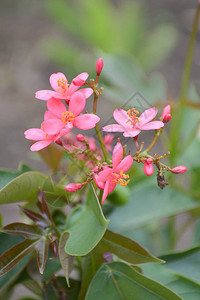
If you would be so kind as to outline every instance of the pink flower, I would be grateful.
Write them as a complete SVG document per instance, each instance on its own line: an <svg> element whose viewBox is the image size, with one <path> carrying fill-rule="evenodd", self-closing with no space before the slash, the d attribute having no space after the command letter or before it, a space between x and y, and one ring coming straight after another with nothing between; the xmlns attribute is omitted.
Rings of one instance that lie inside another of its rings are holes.
<svg viewBox="0 0 200 300"><path fill-rule="evenodd" d="M164 123L166 123L170 121L172 117L171 114L171 107L172 106L168 105L166 106L165 106L163 110L161 115L161 119L162 119Z"/></svg>
<svg viewBox="0 0 200 300"><path fill-rule="evenodd" d="M103 66L103 59L101 58L99 58L96 63L96 70L97 76L99 76L102 70Z"/></svg>
<svg viewBox="0 0 200 300"><path fill-rule="evenodd" d="M49 77L50 84L54 91L50 90L41 90L36 92L35 96L37 99L44 100L46 101L51 99L52 98L63 100L65 100L68 104L73 94L77 91L79 87L83 85L87 79L89 75L86 72L79 74L74 80L79 83L75 85L73 82L69 84L67 79L63 73L59 72L58 73L54 73ZM93 92L94 91L90 88L84 88L79 90L79 91L86 99L90 97Z"/></svg>
<svg viewBox="0 0 200 300"><path fill-rule="evenodd" d="M142 130L151 130L158 129L164 126L164 123L160 121L152 121L155 117L157 114L158 110L154 107L151 108L146 110L138 117L139 112L133 108L126 111L122 109L115 109L113 116L115 120L118 124L114 124L108 125L104 127L103 128L104 131L113 132L123 132L123 136L128 137L134 137L138 135Z"/></svg>
<svg viewBox="0 0 200 300"><path fill-rule="evenodd" d="M129 180L125 181L130 177L124 173L131 167L133 163L133 159L131 155L126 156L123 160L123 149L122 144L118 142L114 148L113 150L112 161L112 167L106 166L102 172L101 170L98 174L94 174L94 178L95 182L100 189L104 189L102 200L102 205L105 200L108 194L112 192L117 184L120 183L121 186L126 186L129 182Z"/></svg>
<svg viewBox="0 0 200 300"><path fill-rule="evenodd" d="M53 142L57 141L61 136L66 134L67 133L65 129L58 133L60 134L50 135L48 134L41 129L37 128L33 128L29 129L24 132L25 138L30 140L37 141L38 141L30 147L31 151L38 151L46 147L52 143Z"/></svg>
<svg viewBox="0 0 200 300"><path fill-rule="evenodd" d="M87 130L95 127L96 123L99 122L100 118L93 114L86 114L78 115L83 111L85 107L86 102L85 98L82 93L78 91L72 95L71 99L69 103L69 107L68 111L66 107L63 103L52 98L47 103L48 111L45 112L45 119L42 125L42 129L49 135L54 135L59 134L64 128L66 133L70 132L73 127L84 130Z"/></svg>
<svg viewBox="0 0 200 300"><path fill-rule="evenodd" d="M176 174L183 173L187 171L187 167L183 165L175 167L173 169L169 169L171 172Z"/></svg>
<svg viewBox="0 0 200 300"><path fill-rule="evenodd" d="M110 152L112 149L112 144L114 139L114 135L112 134L106 134L103 139L105 146L107 151Z"/></svg>
<svg viewBox="0 0 200 300"><path fill-rule="evenodd" d="M154 169L152 164L153 160L152 158L147 158L145 162L143 168L144 173L148 176L150 176L154 173Z"/></svg>

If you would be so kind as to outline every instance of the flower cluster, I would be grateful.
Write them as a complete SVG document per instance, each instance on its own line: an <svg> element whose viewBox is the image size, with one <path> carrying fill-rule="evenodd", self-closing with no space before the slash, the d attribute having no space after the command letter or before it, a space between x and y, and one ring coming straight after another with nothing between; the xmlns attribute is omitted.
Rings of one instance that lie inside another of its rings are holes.
<svg viewBox="0 0 200 300"><path fill-rule="evenodd" d="M75 158L84 163L88 171L88 175L86 181L81 183L70 183L65 187L68 192L75 192L91 181L94 181L97 187L103 191L101 203L105 202L107 195L113 191L118 183L122 186L126 186L130 180L129 176L126 172L132 167L134 161L143 164L143 171L147 176L151 176L154 172L153 163L158 170L158 184L162 189L167 183L164 178L164 170L170 171L176 174L186 172L186 166L179 166L171 168L161 163L161 159L166 157L170 153L160 156L156 155L152 156L149 153L157 141L162 132L164 125L171 120L171 108L169 104L164 108L159 119L155 120L159 111L154 107L148 108L140 114L135 108L126 109L115 109L112 116L117 123L108 125L102 128L104 132L110 132L102 137L98 124L100 119L96 114L98 98L102 91L98 86L98 82L103 66L103 59L99 58L96 64L96 80L87 81L89 75L85 72L80 74L72 80L70 85L64 74L59 72L51 75L49 81L53 90L41 90L36 92L35 98L46 101L47 109L44 115L44 120L41 124L41 128L32 128L25 131L25 137L30 140L37 141L31 147L31 151L38 151L55 142ZM122 133L125 138L132 138L137 150L135 154L126 154L126 147L123 147L119 137L112 154L112 160L108 157L112 149L112 144L114 140L112 132ZM143 151L144 141L139 146L138 137L143 130L154 130L154 137L152 143ZM74 127L80 130L87 130L95 128L100 147L98 147L94 138L85 136L80 132L75 136L71 131ZM86 100L94 93L93 113L85 112Z"/></svg>

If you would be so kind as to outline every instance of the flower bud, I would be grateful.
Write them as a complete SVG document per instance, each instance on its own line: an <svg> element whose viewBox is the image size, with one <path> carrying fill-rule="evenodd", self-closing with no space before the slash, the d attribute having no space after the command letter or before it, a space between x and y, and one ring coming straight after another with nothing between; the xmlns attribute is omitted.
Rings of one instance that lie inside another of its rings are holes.
<svg viewBox="0 0 200 300"><path fill-rule="evenodd" d="M82 134L78 134L77 136L76 134L76 138L78 142L83 142L85 139L83 135Z"/></svg>
<svg viewBox="0 0 200 300"><path fill-rule="evenodd" d="M84 187L85 183L71 183L65 186L65 190L68 192L74 192L82 188L83 185Z"/></svg>
<svg viewBox="0 0 200 300"><path fill-rule="evenodd" d="M171 172L175 174L178 174L183 173L187 171L187 167L183 165L175 167L172 169L170 169Z"/></svg>
<svg viewBox="0 0 200 300"><path fill-rule="evenodd" d="M103 59L101 58L99 58L96 63L96 70L97 76L99 76L102 70L103 66Z"/></svg>
<svg viewBox="0 0 200 300"><path fill-rule="evenodd" d="M171 113L171 107L172 106L168 105L166 106L165 106L162 112L161 117L164 123L169 122L171 119L172 118Z"/></svg>
<svg viewBox="0 0 200 300"><path fill-rule="evenodd" d="M150 176L154 173L154 169L152 164L153 160L152 158L148 158L145 162L144 167L143 165L143 169L144 173L148 176Z"/></svg>

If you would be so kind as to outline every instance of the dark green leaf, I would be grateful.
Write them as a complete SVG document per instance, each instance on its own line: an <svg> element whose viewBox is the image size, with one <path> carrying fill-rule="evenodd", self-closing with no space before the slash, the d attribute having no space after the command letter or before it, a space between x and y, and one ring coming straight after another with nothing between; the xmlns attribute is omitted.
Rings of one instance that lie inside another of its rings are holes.
<svg viewBox="0 0 200 300"><path fill-rule="evenodd" d="M14 246L5 252L0 256L0 277L9 271L19 262L28 254L33 251L38 242L38 240L29 240L27 239Z"/></svg>
<svg viewBox="0 0 200 300"><path fill-rule="evenodd" d="M150 299L154 300L159 299L178 300L183 299L169 289L157 282L148 278L143 275L139 273L129 266L121 262L114 262L102 266L93 279L87 292L85 300L98 300L102 299L117 300L125 299L123 300L136 299Z"/></svg>
<svg viewBox="0 0 200 300"><path fill-rule="evenodd" d="M32 239L36 239L40 238L43 234L42 230L39 227L35 225L31 225L22 223L14 223L7 225L0 229L0 231L6 233L16 235L21 235L25 237L25 238Z"/></svg>
<svg viewBox="0 0 200 300"><path fill-rule="evenodd" d="M47 262L43 275L43 280L45 281L49 281L52 275L54 274L61 269L61 267L60 262L58 257L55 259L49 259Z"/></svg>
<svg viewBox="0 0 200 300"><path fill-rule="evenodd" d="M62 268L64 272L64 273L68 286L70 286L69 283L69 276L73 269L73 256L70 255L65 252L64 250L69 234L66 232L65 232L61 235L59 243L59 257Z"/></svg>
<svg viewBox="0 0 200 300"><path fill-rule="evenodd" d="M29 255L28 255L19 262L14 268L4 275L0 277L0 295L1 295L13 284L20 274L27 264L30 258ZM23 240L23 238L18 236L13 236L5 234L0 234L0 254L1 254L14 245L19 242Z"/></svg>
<svg viewBox="0 0 200 300"><path fill-rule="evenodd" d="M95 192L93 186L90 190L86 205L83 209L82 212L78 212L78 216L73 223L69 221L67 231L70 234L65 247L65 251L69 254L73 256L83 256L90 252L99 242L103 236L107 227L109 221L105 219L104 214L103 216L102 210ZM75 216L72 217L75 218Z"/></svg>
<svg viewBox="0 0 200 300"><path fill-rule="evenodd" d="M81 265L82 272L81 289L79 295L78 300L84 300L88 288L92 280L98 269L99 269L103 262L103 250L100 244L100 242L92 251L82 258Z"/></svg>
<svg viewBox="0 0 200 300"><path fill-rule="evenodd" d="M150 253L139 244L137 242L117 233L115 233L109 230L107 230L103 237L103 238L100 243L104 248L105 252L107 251L112 253L116 255L120 258L128 262L129 263L135 264L139 264L149 262L155 262L162 263L163 261L150 254Z"/></svg>

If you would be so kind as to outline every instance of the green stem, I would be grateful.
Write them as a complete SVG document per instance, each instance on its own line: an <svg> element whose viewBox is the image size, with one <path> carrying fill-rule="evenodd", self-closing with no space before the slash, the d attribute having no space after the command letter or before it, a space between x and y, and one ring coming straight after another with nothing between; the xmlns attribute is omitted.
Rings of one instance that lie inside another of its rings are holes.
<svg viewBox="0 0 200 300"><path fill-rule="evenodd" d="M101 148L104 156L105 161L108 161L108 154L106 150L105 146L100 130L98 123L97 123L95 127L95 129L100 145Z"/></svg>
<svg viewBox="0 0 200 300"><path fill-rule="evenodd" d="M178 154L178 149L181 130L185 106L187 98L187 95L190 77L192 60L194 50L194 46L196 38L198 28L198 24L200 15L200 3L197 8L191 33L189 43L186 59L185 64L183 75L181 88L180 95L180 99L178 104L178 108L172 124L171 133L171 137L170 150L171 154L170 158L171 160L171 164L174 164L177 158Z"/></svg>

